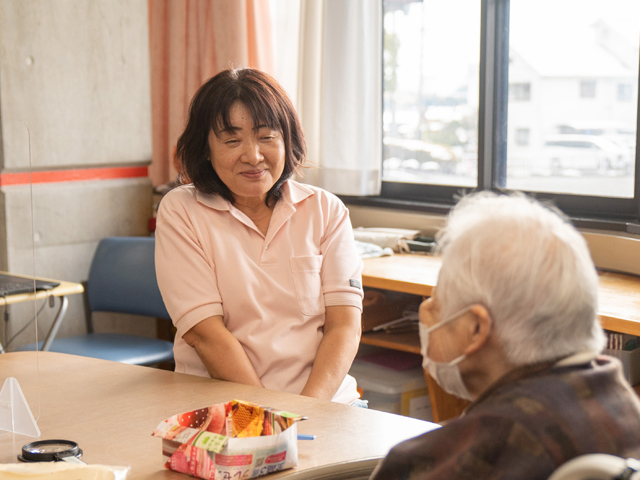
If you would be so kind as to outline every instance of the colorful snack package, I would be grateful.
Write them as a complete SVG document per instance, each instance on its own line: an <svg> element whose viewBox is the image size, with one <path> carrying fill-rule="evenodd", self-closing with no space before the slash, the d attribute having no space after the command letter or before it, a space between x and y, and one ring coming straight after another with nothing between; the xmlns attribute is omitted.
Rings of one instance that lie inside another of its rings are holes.
<svg viewBox="0 0 640 480"><path fill-rule="evenodd" d="M238 400L228 402L176 415L160 423L151 435L163 438L163 457L166 461L166 468L208 480L238 478L247 479L297 466L297 422L305 417Z"/></svg>

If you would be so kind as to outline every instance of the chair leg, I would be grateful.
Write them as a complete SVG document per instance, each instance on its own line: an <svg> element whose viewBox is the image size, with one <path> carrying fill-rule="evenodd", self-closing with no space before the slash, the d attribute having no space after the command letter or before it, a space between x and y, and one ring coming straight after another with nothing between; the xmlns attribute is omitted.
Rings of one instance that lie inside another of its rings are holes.
<svg viewBox="0 0 640 480"><path fill-rule="evenodd" d="M51 344L55 338L58 330L62 322L64 316L68 307L68 299L64 296L60 296L61 304L51 327L43 344L42 351L49 351Z"/></svg>
<svg viewBox="0 0 640 480"><path fill-rule="evenodd" d="M85 320L87 331L87 333L94 333L94 329L93 325L91 309L90 310L88 295L88 282L83 280L82 284L84 289L83 294L83 303L85 314Z"/></svg>

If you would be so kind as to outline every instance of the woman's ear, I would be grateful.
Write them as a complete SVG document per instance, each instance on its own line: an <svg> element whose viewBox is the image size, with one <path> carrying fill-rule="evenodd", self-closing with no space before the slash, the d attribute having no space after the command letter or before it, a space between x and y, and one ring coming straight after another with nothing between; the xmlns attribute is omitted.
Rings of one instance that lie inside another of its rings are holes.
<svg viewBox="0 0 640 480"><path fill-rule="evenodd" d="M464 353L466 356L474 353L487 343L491 328L492 320L488 311L485 307L479 304L471 306L468 316L470 317L468 326L470 329L469 336L471 340L470 344L465 348Z"/></svg>

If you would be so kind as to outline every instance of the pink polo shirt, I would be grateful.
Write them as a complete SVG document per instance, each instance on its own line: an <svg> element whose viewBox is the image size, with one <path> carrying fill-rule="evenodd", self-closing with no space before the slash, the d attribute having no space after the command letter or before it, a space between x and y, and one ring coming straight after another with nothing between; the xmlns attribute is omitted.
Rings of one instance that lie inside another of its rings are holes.
<svg viewBox="0 0 640 480"><path fill-rule="evenodd" d="M246 215L220 196L201 194L191 184L172 190L161 202L157 220L156 239L156 272L164 302L177 329L174 350L177 372L208 376L208 372L194 349L181 337L199 322L211 316L222 315L227 328L241 344L266 388L299 394L306 383L322 337L326 306L350 305L362 309L361 271L362 262L356 251L348 211L336 196L321 189L288 180L282 187L283 196L274 208L266 236L262 234ZM358 398L355 380L348 374L332 401L349 403Z"/></svg>

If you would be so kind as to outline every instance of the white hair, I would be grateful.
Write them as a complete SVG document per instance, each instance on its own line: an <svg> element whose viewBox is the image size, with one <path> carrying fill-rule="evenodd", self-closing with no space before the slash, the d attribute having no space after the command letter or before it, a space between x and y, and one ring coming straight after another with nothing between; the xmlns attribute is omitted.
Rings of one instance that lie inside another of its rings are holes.
<svg viewBox="0 0 640 480"><path fill-rule="evenodd" d="M489 192L482 192L464 197L450 213L446 227L438 233L438 248L443 258L438 284L438 296L444 318L467 306L480 303L488 310L493 320L496 333L509 361L516 365L529 364L554 359L580 351L600 352L606 343L604 333L597 319L597 298L598 280L596 271L584 238L560 213L522 194L500 195Z"/></svg>

